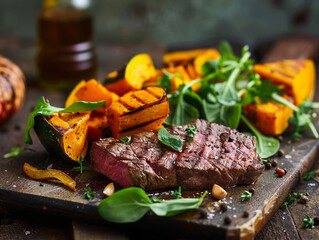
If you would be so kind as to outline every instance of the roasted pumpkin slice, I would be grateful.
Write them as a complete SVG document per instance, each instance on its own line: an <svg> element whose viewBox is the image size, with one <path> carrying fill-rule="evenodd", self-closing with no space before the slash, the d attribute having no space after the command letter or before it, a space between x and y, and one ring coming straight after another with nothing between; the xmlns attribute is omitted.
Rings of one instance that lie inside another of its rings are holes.
<svg viewBox="0 0 319 240"><path fill-rule="evenodd" d="M109 74L104 83L107 89L116 93L121 96L129 91L138 90L142 89L144 82L149 81L157 77L156 70L150 55L146 54L138 54L131 59L125 68L125 73L123 78L123 72L120 71Z"/></svg>
<svg viewBox="0 0 319 240"><path fill-rule="evenodd" d="M164 122L168 115L169 111L169 106L167 98L166 93L162 88L156 87L148 87L147 89L131 92L120 97L118 101L113 103L109 108L108 113L108 123L111 129L113 137L119 138L124 136L128 136L138 132L147 131L157 130L162 127L162 123Z"/></svg>
<svg viewBox="0 0 319 240"><path fill-rule="evenodd" d="M266 135L273 135L273 136L281 134L285 131L289 124L288 120L293 113L292 109L282 104L272 101L267 102L269 103L264 103L260 102L259 104L254 103L248 104L245 107L246 114L245 114L252 124L261 132ZM293 102L292 98L288 99Z"/></svg>
<svg viewBox="0 0 319 240"><path fill-rule="evenodd" d="M67 113L59 114L55 113L47 117L43 116L37 116L35 119L35 124L34 129L43 146L51 153L66 160L79 161L82 155L83 160L88 150L88 142L87 138L88 126L88 122L90 115L89 113Z"/></svg>
<svg viewBox="0 0 319 240"><path fill-rule="evenodd" d="M106 100L106 104L102 107L96 110L91 112L90 118L88 122L88 136L89 142L95 141L103 137L104 130L108 127L107 120L107 110L113 101L117 101L119 97L117 94L112 92L108 90L101 84L94 79L87 81L82 81L79 83L77 85L66 100L65 107L69 106L73 103L77 101L82 101L95 102L99 101Z"/></svg>
<svg viewBox="0 0 319 240"><path fill-rule="evenodd" d="M187 50L171 52L166 53L163 57L163 63L165 67L170 67L180 65L185 65L190 61L203 53L207 51L207 49L195 49L191 50Z"/></svg>
<svg viewBox="0 0 319 240"><path fill-rule="evenodd" d="M283 91L288 95L293 97L295 104L299 106L301 104L307 99L312 99L314 93L315 85L315 69L314 64L312 60L285 60L277 62L262 64L255 64L254 69L263 79L267 79L272 80L275 84L284 86Z"/></svg>
<svg viewBox="0 0 319 240"><path fill-rule="evenodd" d="M203 76L202 67L205 63L211 60L219 59L221 56L217 49L209 49L208 50L198 56L194 59L194 69L195 67L196 74L198 77L202 77Z"/></svg>

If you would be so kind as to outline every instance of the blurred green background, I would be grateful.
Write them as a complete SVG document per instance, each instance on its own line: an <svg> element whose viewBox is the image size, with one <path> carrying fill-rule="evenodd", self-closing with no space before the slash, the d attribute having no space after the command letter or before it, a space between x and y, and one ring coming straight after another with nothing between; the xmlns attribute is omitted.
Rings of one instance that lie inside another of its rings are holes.
<svg viewBox="0 0 319 240"><path fill-rule="evenodd" d="M138 41L151 40L165 46L178 43L206 42L211 40L230 39L240 40L249 44L276 37L280 35L292 33L305 33L319 35L319 0L216 0L163 0L159 1L151 0L92 0L95 24L95 37L97 41L113 41L133 44ZM0 0L0 35L12 35L28 40L36 40L36 20L42 1L36 0Z"/></svg>

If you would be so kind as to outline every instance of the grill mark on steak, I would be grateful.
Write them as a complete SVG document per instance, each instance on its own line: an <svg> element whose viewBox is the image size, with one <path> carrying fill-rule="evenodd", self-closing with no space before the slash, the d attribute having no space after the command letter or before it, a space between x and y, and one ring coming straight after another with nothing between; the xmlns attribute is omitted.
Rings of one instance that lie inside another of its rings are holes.
<svg viewBox="0 0 319 240"><path fill-rule="evenodd" d="M155 133L151 132L140 133L133 136L130 146L116 142L114 138L103 140L93 143L91 151L92 160L95 166L95 170L104 174L121 185L126 186L131 184L131 186L136 185L148 190L181 186L187 189L197 189L210 188L215 183L223 187L227 187L239 184L247 184L255 182L264 169L264 166L259 156L256 152L256 142L255 137L245 135L227 127L202 120L194 120L193 122L184 126L171 127L167 129L171 134L180 138L183 144L183 151L180 153L166 147L159 142ZM192 142L187 142L188 134L185 130L188 127L197 125L197 131ZM111 167L113 171L104 170ZM116 176L118 170L120 177Z"/></svg>

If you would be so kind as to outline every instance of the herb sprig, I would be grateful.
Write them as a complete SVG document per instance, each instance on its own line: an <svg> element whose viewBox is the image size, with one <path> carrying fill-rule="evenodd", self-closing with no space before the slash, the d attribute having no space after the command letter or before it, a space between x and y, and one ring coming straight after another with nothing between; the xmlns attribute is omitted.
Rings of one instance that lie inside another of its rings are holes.
<svg viewBox="0 0 319 240"><path fill-rule="evenodd" d="M85 192L83 196L83 199L93 200L96 196L93 192L92 194L92 189L89 187L85 189Z"/></svg>
<svg viewBox="0 0 319 240"><path fill-rule="evenodd" d="M158 132L158 138L164 145L168 146L173 149L179 152L183 151L182 150L182 143L181 139L177 137L172 135L164 128L160 128L160 130Z"/></svg>
<svg viewBox="0 0 319 240"><path fill-rule="evenodd" d="M79 101L74 103L68 107L66 108L62 108L51 106L48 100L46 101L44 97L40 97L33 111L29 116L27 122L26 128L24 134L24 139L27 144L32 144L32 140L30 134L30 130L34 127L35 121L35 117L40 115L45 116L49 116L54 113L64 113L83 112L95 110L105 105L106 101L92 102Z"/></svg>
<svg viewBox="0 0 319 240"><path fill-rule="evenodd" d="M311 217L307 215L306 216L303 220L303 224L302 227L303 229L310 228L314 228L314 223Z"/></svg>
<svg viewBox="0 0 319 240"><path fill-rule="evenodd" d="M310 171L307 173L306 174L304 177L304 180L309 180L314 178L316 174L319 174L319 169L318 169L314 171Z"/></svg>
<svg viewBox="0 0 319 240"><path fill-rule="evenodd" d="M188 133L188 141L191 142L192 142L197 130L197 126L193 126L195 127L189 127L184 130Z"/></svg>
<svg viewBox="0 0 319 240"><path fill-rule="evenodd" d="M88 170L89 170L89 168L85 166L83 166L83 159L81 155L78 164L79 162L79 166L75 167L72 168L71 171L79 171L82 175L83 171Z"/></svg>
<svg viewBox="0 0 319 240"><path fill-rule="evenodd" d="M252 196L252 193L248 191L244 191L241 195L241 200L242 202L245 201L249 200Z"/></svg>
<svg viewBox="0 0 319 240"><path fill-rule="evenodd" d="M126 136L122 138L117 141L117 143L121 143L129 145L131 141L131 136Z"/></svg>
<svg viewBox="0 0 319 240"><path fill-rule="evenodd" d="M288 205L290 205L295 202L295 198L292 198L291 194L288 194L288 195L283 204L281 208L281 209L285 211Z"/></svg>
<svg viewBox="0 0 319 240"><path fill-rule="evenodd" d="M10 158L18 156L24 149L23 147L19 146L11 148L9 153L4 154L3 157L3 158L7 159L5 158Z"/></svg>
<svg viewBox="0 0 319 240"><path fill-rule="evenodd" d="M125 223L138 221L140 219L150 210L155 214L159 216L173 216L187 211L193 209L198 208L207 194L207 190L200 198L183 198L168 200L161 200L157 198L149 198L143 189L136 187L129 187L116 192L109 197L105 199L99 204L98 209L99 213L105 220L118 223Z"/></svg>

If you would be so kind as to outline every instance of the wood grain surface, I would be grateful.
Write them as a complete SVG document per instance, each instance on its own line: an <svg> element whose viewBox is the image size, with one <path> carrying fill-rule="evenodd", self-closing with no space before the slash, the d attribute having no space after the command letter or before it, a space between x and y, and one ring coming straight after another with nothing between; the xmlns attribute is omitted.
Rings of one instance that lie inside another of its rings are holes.
<svg viewBox="0 0 319 240"><path fill-rule="evenodd" d="M54 158L45 152L36 137L32 134L35 144L27 149L17 158L0 160L0 214L1 218L0 233L0 239L44 239L46 235L53 239L142 239L146 237L139 230L145 228L159 235L166 235L169 230L175 229L175 233L172 237L180 236L187 237L189 233L197 236L200 229L203 238L214 236L227 237L228 239L251 238L265 225L262 231L257 235L255 239L315 239L319 237L318 229L301 229L302 221L306 213L311 216L318 215L318 184L317 180L308 181L298 185L294 191L303 192L308 191L310 195L309 203L305 205L297 203L290 205L287 211L277 210L282 203L293 186L300 181L302 175L309 170L314 161L319 169L317 152L318 142L312 139L305 138L300 142L289 144L287 138L283 144L285 155L277 158L280 166L288 169L288 174L283 178L275 178L274 169L266 171L254 186L256 193L249 202L240 203L239 194L253 186L243 186L229 189L229 196L226 200L230 208L225 214L215 209L216 200L210 196L205 200L205 206L199 211L193 211L185 215L170 219L157 218L151 215L142 220L141 224L116 226L111 224L93 225L86 221L96 220L97 213L92 211L101 197L101 188L108 182L106 178L93 172L87 172L82 175L74 175L79 186L79 193L73 193L56 182L43 182L42 186L36 181L27 179L22 172L22 164L27 161L38 167L45 168L50 165L68 171L72 166ZM0 129L0 152L1 156L6 153L14 146L23 145L23 132L27 116L38 97L44 94L55 105L62 106L66 96L65 93L44 92L34 87L29 87L27 91L27 97L24 107L14 119ZM92 186L98 197L96 201L87 201L82 198L83 190L87 185ZM234 218L231 226L225 226L222 221L226 215L230 215ZM123 59L134 51L123 48L125 53L119 59ZM249 210L250 216L246 219L241 217L244 210ZM33 68L25 74L33 79ZM89 182L92 176L96 179L94 183ZM20 48L20 43L13 47ZM121 49L120 45L113 48ZM5 50L10 53L10 48ZM275 213L274 217L270 218Z"/></svg>

